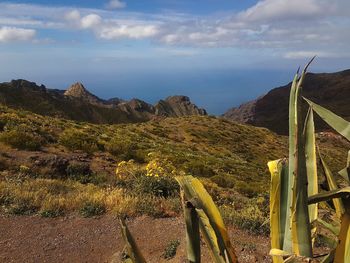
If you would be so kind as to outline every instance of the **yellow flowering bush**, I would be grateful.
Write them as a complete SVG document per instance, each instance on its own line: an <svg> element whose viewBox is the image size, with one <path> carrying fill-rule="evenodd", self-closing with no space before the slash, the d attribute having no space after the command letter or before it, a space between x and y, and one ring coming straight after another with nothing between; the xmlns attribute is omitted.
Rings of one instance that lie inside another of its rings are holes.
<svg viewBox="0 0 350 263"><path fill-rule="evenodd" d="M126 179L135 177L138 170L138 168L135 163L134 160L131 160L127 161L122 161L118 163L116 170L116 176L120 179Z"/></svg>
<svg viewBox="0 0 350 263"><path fill-rule="evenodd" d="M175 166L168 160L164 158L160 158L156 153L149 153L148 156L152 158L146 166L146 176L153 177L161 177L172 176L180 175Z"/></svg>

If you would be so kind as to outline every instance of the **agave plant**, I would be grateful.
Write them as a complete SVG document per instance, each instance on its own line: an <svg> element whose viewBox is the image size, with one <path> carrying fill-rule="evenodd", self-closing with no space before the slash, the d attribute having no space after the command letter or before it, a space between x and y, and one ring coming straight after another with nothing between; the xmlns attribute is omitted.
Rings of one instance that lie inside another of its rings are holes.
<svg viewBox="0 0 350 263"><path fill-rule="evenodd" d="M190 263L201 263L200 232L201 232L212 254L213 262L220 263L234 263L238 262L234 249L230 241L227 230L224 224L223 220L217 207L209 194L199 180L191 176L175 177L181 188L181 193L186 229L187 257ZM124 240L126 244L126 248L128 256L127 262L136 263L144 263L146 262L125 223L124 220L120 220L120 224Z"/></svg>
<svg viewBox="0 0 350 263"><path fill-rule="evenodd" d="M333 250L321 259L324 262L346 263L350 261L350 186L339 190L335 179L320 153L318 154L330 191L323 193L318 193L317 160L317 149L315 139L315 132L313 112L317 113L328 124L347 139L350 140L350 123L319 105L301 96L302 85L305 78L306 71L312 59L300 75L297 73L292 83L290 94L289 111L289 158L272 161L268 163L271 176L270 205L271 247L270 253L274 263L287 262L297 262L301 260L310 260L316 258L313 252L313 245L317 231L316 226L321 225L339 237L335 240L329 240ZM318 202L333 200L336 213L341 221L340 229L318 218ZM350 154L349 152L347 166L338 173L349 183L350 173ZM302 117L301 104L303 99L309 104L309 109L304 121Z"/></svg>

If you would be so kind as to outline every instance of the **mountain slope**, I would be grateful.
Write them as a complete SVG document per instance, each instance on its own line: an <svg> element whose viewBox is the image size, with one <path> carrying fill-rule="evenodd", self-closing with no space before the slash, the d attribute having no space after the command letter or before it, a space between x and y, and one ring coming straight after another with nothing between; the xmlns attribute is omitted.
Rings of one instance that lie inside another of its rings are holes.
<svg viewBox="0 0 350 263"><path fill-rule="evenodd" d="M199 109L196 105L192 104L188 98L185 102L181 100L166 99L165 101L169 107L160 111L158 105L154 106L141 100L135 99L127 101L117 98L113 98L109 100L103 100L92 94L80 83L73 84L67 91L47 89L44 85L39 86L32 82L24 80L12 80L11 82L5 83L0 83L0 103L14 108L27 110L42 115L58 117L80 121L85 121L95 123L130 123L147 121L159 116L175 117L191 115L206 115L205 110ZM169 98L175 98L184 96L175 96Z"/></svg>
<svg viewBox="0 0 350 263"><path fill-rule="evenodd" d="M243 104L236 108L232 108L224 114L225 118L262 127L265 127L280 134L288 134L288 112L289 94L291 83L289 84L272 90L265 95L260 97L256 100ZM348 120L350 120L350 70L346 70L341 72L331 73L322 73L320 74L308 73L306 77L302 95L325 107ZM316 118L316 127L320 130L328 129L327 125L322 122L319 118ZM306 110L306 105L304 105L304 113Z"/></svg>

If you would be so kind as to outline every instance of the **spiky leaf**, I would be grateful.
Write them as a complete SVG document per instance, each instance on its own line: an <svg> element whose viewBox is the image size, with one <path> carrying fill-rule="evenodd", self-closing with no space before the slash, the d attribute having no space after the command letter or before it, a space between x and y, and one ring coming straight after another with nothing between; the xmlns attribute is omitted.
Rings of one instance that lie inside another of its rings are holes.
<svg viewBox="0 0 350 263"><path fill-rule="evenodd" d="M324 173L325 173L328 185L330 190L334 190L338 189L338 187L335 179L333 175L328 166L320 154L319 155L320 159ZM338 218L342 218L341 217L344 212L344 207L343 203L341 199L333 199L333 203L337 214Z"/></svg>
<svg viewBox="0 0 350 263"><path fill-rule="evenodd" d="M335 114L329 110L311 101L306 98L304 98L316 113L328 124L339 133L345 137L346 139L350 141L350 122L347 121L341 117Z"/></svg>
<svg viewBox="0 0 350 263"><path fill-rule="evenodd" d="M221 255L227 255L229 262L237 262L237 258L233 247L229 238L227 230L225 226L222 218L219 211L214 202L202 184L198 179L191 176L183 176L179 177L175 177L184 192L185 198L197 209L202 209L208 218L211 226L215 232Z"/></svg>
<svg viewBox="0 0 350 263"><path fill-rule="evenodd" d="M200 237L199 226L199 219L196 211L194 206L189 202L185 200L183 191L181 191L181 194L183 205L184 216L186 228L186 235L187 253L187 257L189 262L192 263L200 263L201 261Z"/></svg>
<svg viewBox="0 0 350 263"><path fill-rule="evenodd" d="M308 196L314 195L318 193L318 187L317 164L316 148L315 131L313 113L311 107L310 107L307 114L305 122L304 130L305 146L306 168L308 183ZM309 211L310 223L317 219L318 215L318 204L313 204L308 206ZM311 235L314 236L317 230L316 225L311 228ZM314 237L313 242L314 244Z"/></svg>
<svg viewBox="0 0 350 263"><path fill-rule="evenodd" d="M286 217L287 207L287 200L290 189L287 184L288 184L288 167L285 159L279 159L281 160L270 161L268 165L271 175L270 203L270 226L271 246L273 249L277 249L282 250L283 248L284 237ZM276 263L283 262L282 258L278 256L273 256L273 262Z"/></svg>

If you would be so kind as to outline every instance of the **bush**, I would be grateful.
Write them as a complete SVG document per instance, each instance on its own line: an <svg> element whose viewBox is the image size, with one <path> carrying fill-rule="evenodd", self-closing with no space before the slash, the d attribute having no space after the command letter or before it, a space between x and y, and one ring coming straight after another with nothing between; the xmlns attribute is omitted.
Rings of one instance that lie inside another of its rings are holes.
<svg viewBox="0 0 350 263"><path fill-rule="evenodd" d="M230 206L225 205L220 207L221 212L226 222L233 224L239 227L239 228L247 230L255 234L260 235L262 234L267 236L270 232L269 223L269 217L264 212L260 210L258 206L252 202L243 204L241 209L237 209L236 207Z"/></svg>
<svg viewBox="0 0 350 263"><path fill-rule="evenodd" d="M197 160L193 160L188 162L187 162L185 166L187 172L195 176L206 177L210 177L214 175L215 174L212 168L207 164L202 161Z"/></svg>
<svg viewBox="0 0 350 263"><path fill-rule="evenodd" d="M248 183L241 181L240 181L236 183L235 188L238 192L245 195L250 198L255 197L262 192L261 186L257 185L257 184L252 182Z"/></svg>
<svg viewBox="0 0 350 263"><path fill-rule="evenodd" d="M104 214L106 211L105 205L101 202L93 201L88 201L82 204L84 205L80 208L80 214L84 217L89 217L98 216Z"/></svg>
<svg viewBox="0 0 350 263"><path fill-rule="evenodd" d="M127 161L132 159L138 162L143 163L145 162L146 154L146 153L138 148L137 144L129 140L123 140L119 138L116 137L106 144L106 148L108 152L109 152L113 155L120 158L121 159Z"/></svg>
<svg viewBox="0 0 350 263"><path fill-rule="evenodd" d="M76 150L80 150L87 153L91 154L99 149L97 140L93 137L86 133L75 129L67 129L60 135L59 139L59 143L64 146L68 149L73 151Z"/></svg>
<svg viewBox="0 0 350 263"><path fill-rule="evenodd" d="M176 254L177 249L180 244L180 241L176 239L177 240L171 240L167 245L163 254L164 259L169 259L173 258Z"/></svg>
<svg viewBox="0 0 350 263"><path fill-rule="evenodd" d="M36 151L41 149L41 148L44 144L44 142L43 138L36 134L23 131L13 130L9 130L11 131L6 131L1 133L0 136L0 141L10 146L18 149L25 150Z"/></svg>
<svg viewBox="0 0 350 263"><path fill-rule="evenodd" d="M212 177L211 176L210 180L217 184L219 186L225 188L230 188L234 187L234 180L232 177L231 179L229 175L216 175Z"/></svg>
<svg viewBox="0 0 350 263"><path fill-rule="evenodd" d="M170 177L156 177L144 176L140 176L135 179L134 180L132 186L135 192L142 194L142 193L146 193L161 197L167 198L168 197L173 196L179 192L179 186L175 179Z"/></svg>

